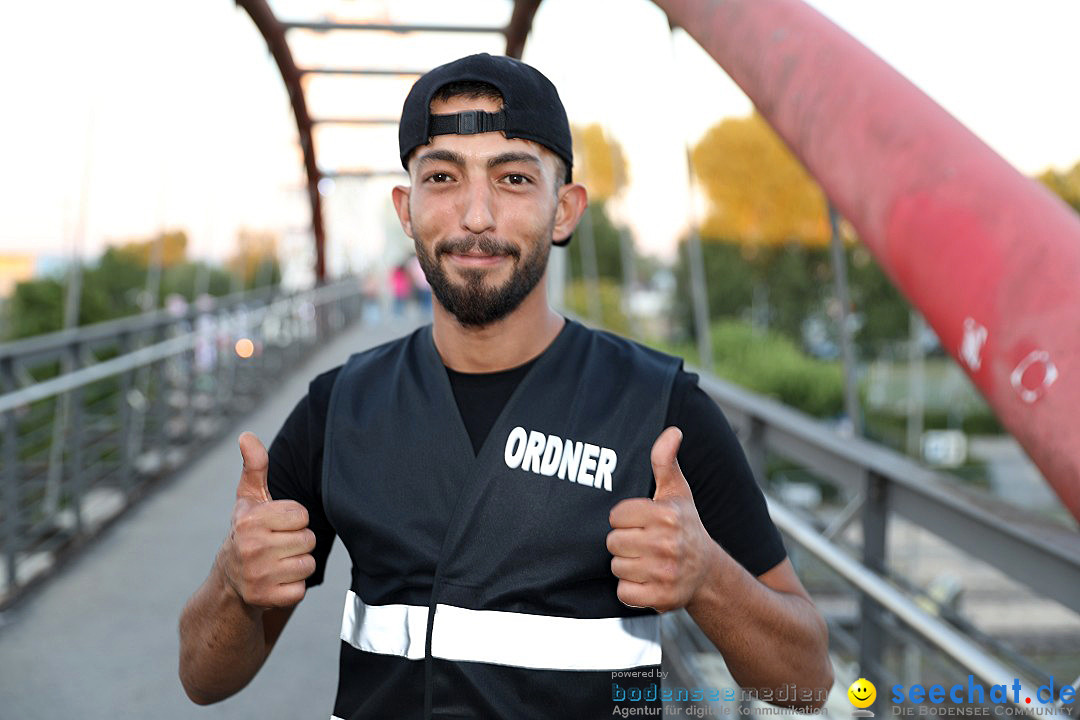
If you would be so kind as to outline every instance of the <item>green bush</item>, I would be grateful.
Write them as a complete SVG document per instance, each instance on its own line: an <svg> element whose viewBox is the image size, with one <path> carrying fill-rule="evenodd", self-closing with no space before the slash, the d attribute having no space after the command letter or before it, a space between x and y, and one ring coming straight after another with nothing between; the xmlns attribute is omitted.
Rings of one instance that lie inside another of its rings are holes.
<svg viewBox="0 0 1080 720"><path fill-rule="evenodd" d="M928 410L923 413L923 430L936 430L953 429L960 430L969 435L1001 435L1007 432L988 406L983 405L978 409L956 417L950 417L947 412ZM904 452L907 444L907 415L879 410L865 410L864 415L865 433L867 437ZM866 408L865 401L861 407Z"/></svg>
<svg viewBox="0 0 1080 720"><path fill-rule="evenodd" d="M831 417L843 412L843 377L841 363L818 360L807 355L790 339L777 333L757 332L746 323L730 320L715 322L711 328L714 366L713 371L716 375L753 391L770 396L785 404L817 417ZM681 355L693 363L697 362L697 350L689 344L665 348L670 352Z"/></svg>

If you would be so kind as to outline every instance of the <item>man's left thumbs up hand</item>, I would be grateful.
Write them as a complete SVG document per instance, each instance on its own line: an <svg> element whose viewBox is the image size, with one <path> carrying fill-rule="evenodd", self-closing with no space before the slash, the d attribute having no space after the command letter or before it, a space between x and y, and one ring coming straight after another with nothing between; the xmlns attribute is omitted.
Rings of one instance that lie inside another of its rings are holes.
<svg viewBox="0 0 1080 720"><path fill-rule="evenodd" d="M664 612L687 606L704 583L720 549L702 526L690 489L677 461L677 454L683 435L677 427L668 427L658 438L652 448L651 459L656 485L654 498L632 498L621 501L612 509L609 518L612 530L607 537L607 548L612 554L612 572L619 578L618 597L624 604L635 607L649 607Z"/></svg>

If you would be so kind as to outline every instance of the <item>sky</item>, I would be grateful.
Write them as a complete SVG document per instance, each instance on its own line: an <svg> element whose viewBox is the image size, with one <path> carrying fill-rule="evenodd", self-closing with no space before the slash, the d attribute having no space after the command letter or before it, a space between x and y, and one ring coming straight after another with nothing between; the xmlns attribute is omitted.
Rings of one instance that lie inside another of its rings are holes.
<svg viewBox="0 0 1080 720"><path fill-rule="evenodd" d="M283 236L282 254L295 265L310 266L309 213L303 193L302 162L288 100L273 61L248 16L230 0L190 0L184 2L42 0L32 3L9 3L0 22L0 61L5 69L4 112L0 113L0 252L95 257L108 242L151 236L161 228L185 228L191 238L190 255L220 260L230 252L238 228L268 229ZM709 57L683 32L670 33L663 13L647 0L543 0L523 57L556 83L573 124L601 123L622 146L632 181L614 210L631 228L641 252L669 255L695 207L687 190L685 149L721 118L749 114L751 104ZM1080 4L1072 0L1034 0L1021 4L997 0L809 0L815 7L886 60L1026 175L1080 162L1080 92L1076 91L1075 29L1080 26ZM498 35L433 35L397 36L291 33L290 40L299 65L384 66L421 70L473 51L501 52ZM389 187L401 180L339 181L326 196L330 263L335 271L389 261L408 247L390 212ZM271 3L280 18L313 18L312 6L337 15L395 21L497 26L509 19L510 0L475 0L471 3L397 2L391 12L374 0L277 0ZM312 114L396 117L412 79L314 79L307 90ZM323 168L397 168L396 128L322 128L316 138Z"/></svg>

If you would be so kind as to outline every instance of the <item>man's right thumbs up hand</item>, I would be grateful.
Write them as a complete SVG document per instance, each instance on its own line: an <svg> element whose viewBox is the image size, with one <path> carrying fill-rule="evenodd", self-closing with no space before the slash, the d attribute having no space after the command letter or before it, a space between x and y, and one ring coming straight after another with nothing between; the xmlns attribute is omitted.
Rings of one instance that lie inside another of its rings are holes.
<svg viewBox="0 0 1080 720"><path fill-rule="evenodd" d="M312 552L316 544L315 534L308 528L308 512L302 505L292 500L272 500L267 487L268 457L266 449L253 433L244 432L238 440L243 460L243 469L238 487L229 535L222 547L217 560L228 585L245 604L252 608L288 607L297 604L305 595L305 579L314 572L316 565Z"/></svg>

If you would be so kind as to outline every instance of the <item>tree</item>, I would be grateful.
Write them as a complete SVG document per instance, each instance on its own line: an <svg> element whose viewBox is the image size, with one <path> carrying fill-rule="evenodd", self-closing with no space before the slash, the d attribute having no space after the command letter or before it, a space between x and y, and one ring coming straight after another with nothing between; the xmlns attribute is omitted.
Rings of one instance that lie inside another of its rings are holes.
<svg viewBox="0 0 1080 720"><path fill-rule="evenodd" d="M752 270L739 245L731 242L711 241L701 243L707 291L707 305L710 317L714 320L721 317L737 317L752 304L753 284ZM676 277L674 308L677 326L681 328L683 336L691 336L694 325L687 241L680 241L674 272Z"/></svg>
<svg viewBox="0 0 1080 720"><path fill-rule="evenodd" d="M809 316L828 317L825 308L832 303L833 270L829 251L830 231L825 194L760 115L725 120L712 127L692 150L693 169L709 204L701 232L708 289L709 313L712 318L746 315L753 308L754 322L800 342L804 323ZM875 350L883 341L907 338L908 305L868 254L852 236L846 239L853 311L864 320L856 338L864 352ZM676 302L679 321L688 330L693 327L685 253L681 251L676 271L679 281Z"/></svg>
<svg viewBox="0 0 1080 720"><path fill-rule="evenodd" d="M158 260L163 268L172 267L186 262L187 235L183 230L161 233L156 237L145 240L133 241L114 245L116 252L128 256L144 268L149 267L152 262ZM160 242L160 257L157 255Z"/></svg>
<svg viewBox="0 0 1080 720"><path fill-rule="evenodd" d="M886 344L899 340L905 340L909 337L910 305L865 247L860 245L850 249L848 256L848 263L853 309L862 316L862 323L855 338L859 346L860 354L866 356L878 353Z"/></svg>
<svg viewBox="0 0 1080 720"><path fill-rule="evenodd" d="M709 315L712 320L749 317L752 309L758 311L755 321L797 342L801 342L803 323L809 316L816 315L833 324L836 320L825 311L833 296L833 272L829 249L795 244L782 247L755 248L717 240L710 240L702 243ZM864 247L855 244L846 250L853 312L861 316L862 322L855 338L863 357L874 354L886 343L907 337L910 306ZM690 337L694 326L686 241L680 243L676 267L675 321L682 337ZM837 330L830 325L830 335ZM755 287L759 296L755 301Z"/></svg>
<svg viewBox="0 0 1080 720"><path fill-rule="evenodd" d="M139 261L139 254L126 252L117 247L111 247L106 250L96 264L86 267L83 272L84 301L89 293L100 293L106 296L106 303L109 310L105 313L109 318L122 316L139 312L139 294L145 290L147 282L147 265ZM80 323L99 321L98 319L84 321L80 316Z"/></svg>
<svg viewBox="0 0 1080 720"><path fill-rule="evenodd" d="M17 283L6 307L10 340L55 331L61 328L63 317L63 284L56 278L44 278Z"/></svg>
<svg viewBox="0 0 1080 720"><path fill-rule="evenodd" d="M584 127L572 126L574 153L577 163L574 169L575 181L584 184L588 189L591 199L602 203L616 196L625 188L627 180L627 166L624 154L618 142L608 137L603 128L596 123Z"/></svg>
<svg viewBox="0 0 1080 720"><path fill-rule="evenodd" d="M613 281L617 287L623 282L621 236L629 230L613 223L610 210L612 200L620 194L627 182L627 164L619 143L608 136L600 125L592 124L584 127L572 127L576 165L574 169L574 181L585 185L589 193L589 208L581 223L590 223L597 257L597 271L599 278ZM569 273L572 281L580 279L584 276L582 254L582 225L580 225L569 248Z"/></svg>
<svg viewBox="0 0 1080 720"><path fill-rule="evenodd" d="M1048 170L1036 178L1080 214L1080 161L1069 170L1062 172L1057 172L1053 170Z"/></svg>
<svg viewBox="0 0 1080 720"><path fill-rule="evenodd" d="M786 245L793 242L818 246L828 245L830 234L824 193L759 114L750 117L724 120L711 128L692 150L691 157L694 175L701 185L709 204L709 209L701 229L701 235L756 246Z"/></svg>
<svg viewBox="0 0 1080 720"><path fill-rule="evenodd" d="M281 276L280 267L277 260L278 236L272 232L247 229L240 229L237 238L237 248L226 264L232 272L242 278L244 288L249 289L279 283Z"/></svg>
<svg viewBox="0 0 1080 720"><path fill-rule="evenodd" d="M201 261L184 263L175 267L166 269L162 278L162 297L174 294L180 295L189 301L194 299L196 288L203 286L207 294L214 296L227 295L232 289L232 277L229 272Z"/></svg>
<svg viewBox="0 0 1080 720"><path fill-rule="evenodd" d="M145 292L150 251L157 239L122 243L108 248L96 262L88 263L82 270L78 325L86 325L140 313L139 296ZM33 279L17 284L10 300L3 308L7 317L8 339L15 339L60 330L62 326L67 277L58 276ZM210 295L223 295L231 290L231 277L226 271L200 263L190 263L175 254L186 247L186 233L179 231L165 235L164 246L171 265L163 267L157 307L168 294L178 294L191 301L196 293L196 278L205 283Z"/></svg>

